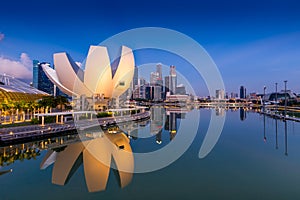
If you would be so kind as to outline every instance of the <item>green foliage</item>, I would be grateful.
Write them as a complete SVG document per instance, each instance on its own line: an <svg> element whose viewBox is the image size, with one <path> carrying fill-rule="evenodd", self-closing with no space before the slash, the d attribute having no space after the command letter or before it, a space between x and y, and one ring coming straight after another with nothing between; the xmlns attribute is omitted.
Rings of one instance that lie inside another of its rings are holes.
<svg viewBox="0 0 300 200"><path fill-rule="evenodd" d="M39 120L36 118L32 118L31 120L31 124L39 124Z"/></svg>
<svg viewBox="0 0 300 200"><path fill-rule="evenodd" d="M26 151L22 151L18 150L19 151L13 152L13 151L4 155L5 154L1 154L0 157L0 166L7 166L13 163L18 160L23 161L25 159L29 160L33 159L37 159L35 158L40 155L40 151L39 149L35 149L31 148L33 149L26 149Z"/></svg>
<svg viewBox="0 0 300 200"><path fill-rule="evenodd" d="M33 124L30 122L24 122L20 123L14 123L10 124L0 125L0 128L7 128L14 127L27 126Z"/></svg>
<svg viewBox="0 0 300 200"><path fill-rule="evenodd" d="M99 118L108 117L112 117L112 113L108 112L101 112L97 114L96 117Z"/></svg>
<svg viewBox="0 0 300 200"><path fill-rule="evenodd" d="M45 116L44 121L44 123L55 123L56 121L56 116ZM41 119L39 121L41 124Z"/></svg>

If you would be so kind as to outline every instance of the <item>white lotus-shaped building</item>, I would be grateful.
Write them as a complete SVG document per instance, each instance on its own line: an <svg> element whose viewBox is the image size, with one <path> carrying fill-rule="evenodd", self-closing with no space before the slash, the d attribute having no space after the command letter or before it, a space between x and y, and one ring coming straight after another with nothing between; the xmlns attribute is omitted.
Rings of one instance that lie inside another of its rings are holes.
<svg viewBox="0 0 300 200"><path fill-rule="evenodd" d="M117 98L128 89L133 78L134 72L134 57L131 49L125 46L121 46L121 53L117 69L113 75L110 62L106 46L90 46L85 65L85 70L79 67L66 52L53 54L54 60L55 70L47 66L43 66L43 70L51 81L62 91L69 96L78 97L83 95L87 97L92 97L96 95L99 95L106 98Z"/></svg>

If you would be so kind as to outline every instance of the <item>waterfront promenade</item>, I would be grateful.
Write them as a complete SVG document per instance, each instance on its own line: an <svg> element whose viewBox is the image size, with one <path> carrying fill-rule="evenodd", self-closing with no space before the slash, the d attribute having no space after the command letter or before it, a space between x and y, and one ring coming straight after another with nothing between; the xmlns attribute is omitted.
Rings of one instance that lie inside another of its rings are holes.
<svg viewBox="0 0 300 200"><path fill-rule="evenodd" d="M87 119L81 120L71 121L63 123L53 123L41 125L35 125L15 127L5 128L0 129L0 143L9 143L22 141L27 140L32 140L60 135L62 133L72 133L76 134L78 129L83 130L99 126L105 127L109 125L121 123L125 123L131 121L135 121L144 120L150 118L150 114L149 110L144 112L131 115L124 116L110 117L91 119Z"/></svg>

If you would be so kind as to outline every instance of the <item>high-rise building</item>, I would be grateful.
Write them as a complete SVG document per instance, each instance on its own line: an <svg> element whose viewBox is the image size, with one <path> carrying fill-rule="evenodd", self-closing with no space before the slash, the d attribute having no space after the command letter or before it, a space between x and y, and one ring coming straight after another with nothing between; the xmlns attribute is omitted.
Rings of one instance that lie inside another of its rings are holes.
<svg viewBox="0 0 300 200"><path fill-rule="evenodd" d="M145 99L145 87L146 83L145 79L141 77L142 78L138 78L137 86L136 84L134 90L133 94L133 98L135 99L140 98Z"/></svg>
<svg viewBox="0 0 300 200"><path fill-rule="evenodd" d="M181 84L177 86L176 89L176 94L182 95L186 95L186 89L184 85L182 84Z"/></svg>
<svg viewBox="0 0 300 200"><path fill-rule="evenodd" d="M176 67L172 65L170 67L170 75L165 77L164 95L165 98L167 96L165 95L169 92L172 95L176 94L177 78L176 71Z"/></svg>
<svg viewBox="0 0 300 200"><path fill-rule="evenodd" d="M157 79L156 84L162 86L163 85L162 72L162 66L160 63L156 65L156 67Z"/></svg>
<svg viewBox="0 0 300 200"><path fill-rule="evenodd" d="M149 85L145 85L145 99L149 100L153 100L154 92L153 86Z"/></svg>
<svg viewBox="0 0 300 200"><path fill-rule="evenodd" d="M156 72L151 72L150 77L150 85L154 86L155 85L157 84L158 77L158 73Z"/></svg>
<svg viewBox="0 0 300 200"><path fill-rule="evenodd" d="M176 67L173 65L171 65L170 68L170 91L171 95L176 94L177 78L176 71Z"/></svg>
<svg viewBox="0 0 300 200"><path fill-rule="evenodd" d="M166 97L168 92L170 92L170 84L171 80L170 82L171 77L169 76L165 76L164 92L164 100Z"/></svg>
<svg viewBox="0 0 300 200"><path fill-rule="evenodd" d="M246 88L243 86L241 86L240 89L240 99L245 99L246 97Z"/></svg>
<svg viewBox="0 0 300 200"><path fill-rule="evenodd" d="M146 85L145 88L145 97L147 100L160 101L161 99L161 86L155 85Z"/></svg>
<svg viewBox="0 0 300 200"><path fill-rule="evenodd" d="M39 61L37 60L33 60L33 86L34 88L38 88L38 75L39 65Z"/></svg>
<svg viewBox="0 0 300 200"><path fill-rule="evenodd" d="M33 79L32 86L35 88L45 92L51 95L58 96L63 96L68 97L67 95L63 93L60 89L55 86L45 73L43 69L44 64L45 65L53 69L53 66L49 65L51 64L46 62L41 62L41 63L37 60L33 60Z"/></svg>
<svg viewBox="0 0 300 200"><path fill-rule="evenodd" d="M173 65L171 65L170 68L170 75L172 76L176 76L176 67Z"/></svg>
<svg viewBox="0 0 300 200"><path fill-rule="evenodd" d="M136 65L134 68L133 84L133 89L137 84L138 86L138 68Z"/></svg>
<svg viewBox="0 0 300 200"><path fill-rule="evenodd" d="M231 92L231 98L237 98L238 96L238 94L233 92Z"/></svg>
<svg viewBox="0 0 300 200"><path fill-rule="evenodd" d="M225 98L225 93L223 89L218 89L220 90L216 90L216 99L219 99L220 100Z"/></svg>
<svg viewBox="0 0 300 200"><path fill-rule="evenodd" d="M51 66L49 63L43 62L41 64L38 60L33 60L33 87L45 92L49 94L54 95L54 85L49 79L43 70L42 66L44 65Z"/></svg>
<svg viewBox="0 0 300 200"><path fill-rule="evenodd" d="M159 62L156 66L156 72L158 76L157 77L156 85L160 86L160 99L163 99L163 85L162 70L162 64L160 63Z"/></svg>

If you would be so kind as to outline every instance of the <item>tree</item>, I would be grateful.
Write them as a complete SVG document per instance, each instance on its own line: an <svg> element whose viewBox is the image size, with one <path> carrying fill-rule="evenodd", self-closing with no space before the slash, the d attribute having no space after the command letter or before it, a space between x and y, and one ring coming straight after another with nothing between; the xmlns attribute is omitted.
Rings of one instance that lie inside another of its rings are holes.
<svg viewBox="0 0 300 200"><path fill-rule="evenodd" d="M67 98L63 96L57 96L55 99L56 105L60 105L59 106L62 112L63 109L63 106L66 106L69 102Z"/></svg>

